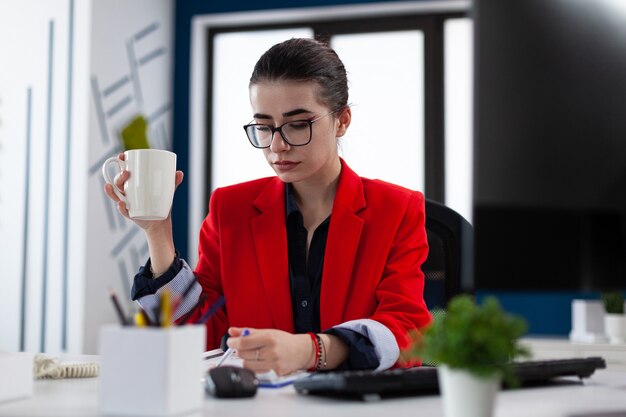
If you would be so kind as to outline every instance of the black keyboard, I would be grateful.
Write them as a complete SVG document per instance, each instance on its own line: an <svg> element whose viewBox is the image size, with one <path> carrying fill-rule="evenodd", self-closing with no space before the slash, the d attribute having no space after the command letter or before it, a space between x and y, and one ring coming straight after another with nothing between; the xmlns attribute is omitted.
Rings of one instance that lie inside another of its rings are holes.
<svg viewBox="0 0 626 417"><path fill-rule="evenodd" d="M320 373L296 380L293 385L299 393L332 396L350 397L368 400L374 400L389 397L436 394L439 390L437 372L435 367L425 366L407 369L395 369L378 372L368 371L347 371ZM569 377L588 378L598 369L607 367L604 359L597 357L582 358L525 361L512 363L512 367L522 386L538 385L544 383L549 383L560 377Z"/></svg>

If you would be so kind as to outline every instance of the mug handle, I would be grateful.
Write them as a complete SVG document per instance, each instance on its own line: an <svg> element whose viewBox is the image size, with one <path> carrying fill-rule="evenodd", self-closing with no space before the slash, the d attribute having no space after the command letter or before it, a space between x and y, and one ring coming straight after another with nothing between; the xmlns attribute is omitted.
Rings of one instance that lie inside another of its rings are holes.
<svg viewBox="0 0 626 417"><path fill-rule="evenodd" d="M124 162L116 156L115 157L111 157L106 160L103 164L102 169L102 174L105 181L109 184L111 184L114 192L120 200L124 202L128 209L128 201L125 195L123 195L121 191L110 178L107 170L109 165L112 163L117 163L120 169L120 172L126 168L125 160Z"/></svg>

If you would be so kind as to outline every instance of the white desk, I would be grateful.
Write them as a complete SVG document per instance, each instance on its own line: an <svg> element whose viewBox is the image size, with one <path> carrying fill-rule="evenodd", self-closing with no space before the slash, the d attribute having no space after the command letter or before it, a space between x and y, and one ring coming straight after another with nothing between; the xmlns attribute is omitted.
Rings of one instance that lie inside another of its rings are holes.
<svg viewBox="0 0 626 417"><path fill-rule="evenodd" d="M523 344L529 347L533 354L533 359L556 359L578 357L578 358L585 357L599 356L605 359L608 369L618 371L626 371L626 344L592 343L588 343L572 342L565 338L528 337L521 340Z"/></svg>
<svg viewBox="0 0 626 417"><path fill-rule="evenodd" d="M225 400L207 398L201 411L190 416L228 417L233 416L301 417L342 417L347 416L370 417L391 416L395 417L408 416L438 417L443 415L440 396L407 397L367 403L300 395L290 386L279 389L261 389L255 398L249 399ZM512 390L500 392L496 404L495 417L569 417L595 412L613 412L620 411L626 414L626 372L603 370L597 372L583 384ZM24 416L87 417L98 416L98 378L65 380L40 380L35 382L35 394L31 398L0 404L0 416L20 417Z"/></svg>

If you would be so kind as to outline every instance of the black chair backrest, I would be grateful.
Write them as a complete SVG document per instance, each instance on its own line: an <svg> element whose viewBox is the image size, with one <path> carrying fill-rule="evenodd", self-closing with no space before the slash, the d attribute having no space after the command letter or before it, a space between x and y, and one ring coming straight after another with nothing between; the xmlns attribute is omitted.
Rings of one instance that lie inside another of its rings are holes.
<svg viewBox="0 0 626 417"><path fill-rule="evenodd" d="M450 208L440 203L426 199L426 228L429 246L429 255L422 267L425 277L424 298L429 309L444 309L451 298L460 293L472 293L474 289L473 282L473 229L469 222L458 213Z"/></svg>

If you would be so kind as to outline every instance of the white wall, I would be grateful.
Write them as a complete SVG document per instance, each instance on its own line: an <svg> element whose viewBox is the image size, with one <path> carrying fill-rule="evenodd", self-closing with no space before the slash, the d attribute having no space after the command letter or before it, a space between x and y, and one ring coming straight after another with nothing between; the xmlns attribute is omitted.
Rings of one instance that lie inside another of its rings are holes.
<svg viewBox="0 0 626 417"><path fill-rule="evenodd" d="M122 299L128 300L124 306L127 312L132 304L128 301L129 287L138 268L148 257L144 236L137 226L121 217L111 202L105 200L102 190L103 182L99 167L104 159L117 153L121 144L117 133L136 114L143 114L149 121L149 139L153 148L170 148L171 139L172 79L173 2L169 0L96 0L93 7L91 71L90 76L90 130L88 212L87 233L91 238L87 240L86 291L89 302L84 315L89 326L85 326L85 350L91 352L96 350L98 328L102 324L116 321L107 290L111 285Z"/></svg>
<svg viewBox="0 0 626 417"><path fill-rule="evenodd" d="M117 132L136 113L141 112L150 119L152 147L167 148L171 142L171 79L173 2L168 0L25 0L0 3L0 262L3 268L0 278L4 299L0 306L0 350L61 351L96 353L97 332L101 324L116 321L106 290L111 285L123 299L128 292L128 284L140 262L146 262L142 236L111 210L111 204L103 198L101 177L98 170L101 159L121 148Z"/></svg>
<svg viewBox="0 0 626 417"><path fill-rule="evenodd" d="M65 177L66 167L71 165L75 172L84 172L86 147L80 139L85 137L85 123L76 123L68 114L68 105L78 110L75 115L85 120L86 97L72 95L69 87L70 23L74 21L89 21L88 4L84 2L26 0L0 3L0 47L2 64L0 74L0 230L0 264L3 268L0 278L4 299L0 306L0 349L17 350L23 346L28 350L59 350L62 344L64 321L63 286L80 287L73 270L81 269L81 226L74 223L82 217L74 210L84 206L84 179L77 175L70 176L68 195ZM82 43L72 45L76 68L84 71L86 49ZM65 341L76 346L74 334ZM64 250L70 245L77 247L75 251ZM82 32L81 36L88 39L88 33Z"/></svg>

